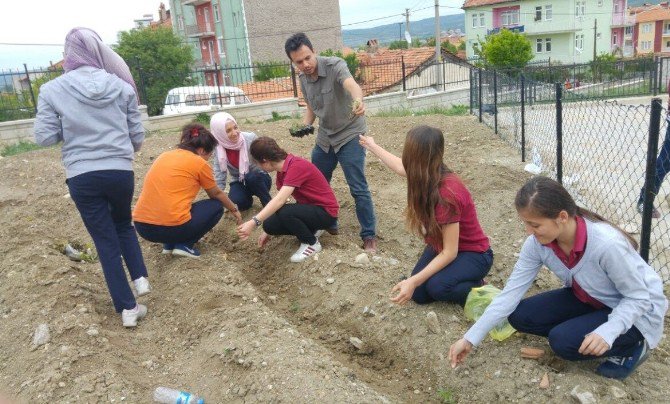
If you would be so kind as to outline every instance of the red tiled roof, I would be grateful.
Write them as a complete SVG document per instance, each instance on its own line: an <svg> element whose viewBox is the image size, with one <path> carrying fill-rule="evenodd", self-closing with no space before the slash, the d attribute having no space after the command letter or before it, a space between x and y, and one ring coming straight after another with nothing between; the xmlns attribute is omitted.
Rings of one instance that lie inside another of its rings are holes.
<svg viewBox="0 0 670 404"><path fill-rule="evenodd" d="M463 9L477 7L497 4L518 1L520 0L465 0L465 1L462 7Z"/></svg>
<svg viewBox="0 0 670 404"><path fill-rule="evenodd" d="M640 23L643 22L650 22L655 21L670 20L670 9L662 7L658 7L652 9L641 11L636 14L636 22Z"/></svg>

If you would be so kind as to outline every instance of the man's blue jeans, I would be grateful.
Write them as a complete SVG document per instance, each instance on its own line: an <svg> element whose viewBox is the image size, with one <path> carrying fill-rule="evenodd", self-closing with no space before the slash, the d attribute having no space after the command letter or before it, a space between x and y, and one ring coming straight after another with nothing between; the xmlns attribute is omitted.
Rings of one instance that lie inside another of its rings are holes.
<svg viewBox="0 0 670 404"><path fill-rule="evenodd" d="M670 172L670 124L669 122L666 132L665 138L656 162L656 167L655 178L652 190L651 190L654 197L658 194L659 190L664 179L668 172ZM638 205L643 202L645 190L643 186L638 201Z"/></svg>
<svg viewBox="0 0 670 404"><path fill-rule="evenodd" d="M357 218L361 226L360 236L364 240L374 237L376 235L375 228L375 214L371 196L365 176L365 149L358 143L358 137L356 137L341 147L336 154L332 146L326 154L317 144L312 151L312 162L322 173L330 184L333 172L339 162L350 190L350 194L354 197Z"/></svg>

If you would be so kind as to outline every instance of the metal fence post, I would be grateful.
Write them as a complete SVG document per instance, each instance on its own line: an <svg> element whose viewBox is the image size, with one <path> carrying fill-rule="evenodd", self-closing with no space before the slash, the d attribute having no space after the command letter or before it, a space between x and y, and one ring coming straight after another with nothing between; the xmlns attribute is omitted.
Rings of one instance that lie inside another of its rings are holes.
<svg viewBox="0 0 670 404"><path fill-rule="evenodd" d="M562 112L562 83L558 82L555 83L556 95L556 157L557 181L562 184L562 144L563 130L562 125L563 121Z"/></svg>
<svg viewBox="0 0 670 404"><path fill-rule="evenodd" d="M473 81L474 77L472 69L469 69L469 74L470 92L469 103L470 111L470 115L474 114L473 113L473 109L474 99L473 101L474 93L474 85Z"/></svg>
<svg viewBox="0 0 670 404"><path fill-rule="evenodd" d="M657 150L660 128L662 104L660 98L653 98L651 105L651 113L649 131L645 180L643 199L642 226L640 240L640 255L647 263L649 260L650 240L651 228L651 217L655 195L654 189L655 175L655 168L657 156Z"/></svg>
<svg viewBox="0 0 670 404"><path fill-rule="evenodd" d="M402 87L404 93L406 90L406 68L404 60L404 56L401 56L401 65L402 83Z"/></svg>
<svg viewBox="0 0 670 404"><path fill-rule="evenodd" d="M290 63L290 67L292 83L293 92L294 98L298 98L297 84L296 81L296 74L295 69L292 63Z"/></svg>
<svg viewBox="0 0 670 404"><path fill-rule="evenodd" d="M215 72L215 83L217 87L218 96L219 102L219 106L221 107L223 106L222 101L222 97L219 78L219 71L218 67L219 67L217 63L214 64Z"/></svg>
<svg viewBox="0 0 670 404"><path fill-rule="evenodd" d="M653 86L652 93L655 97L658 93L658 84L659 60L661 60L657 57L653 57L655 58L652 60L653 76Z"/></svg>
<svg viewBox="0 0 670 404"><path fill-rule="evenodd" d="M25 62L24 65L24 69L26 76L30 93L34 111L36 115L37 113L37 104L35 99L35 95L33 91L32 85L29 73L27 68L27 64Z"/></svg>
<svg viewBox="0 0 670 404"><path fill-rule="evenodd" d="M493 74L494 100L494 112L493 110L494 116L494 133L498 135L498 121L497 100L497 94L498 90L497 85L497 70L494 70Z"/></svg>
<svg viewBox="0 0 670 404"><path fill-rule="evenodd" d="M522 162L525 162L525 103L525 78L523 74L520 75L521 89L521 144Z"/></svg>
<svg viewBox="0 0 670 404"><path fill-rule="evenodd" d="M481 124L482 120L482 70L480 67L478 70L478 103L479 121Z"/></svg>

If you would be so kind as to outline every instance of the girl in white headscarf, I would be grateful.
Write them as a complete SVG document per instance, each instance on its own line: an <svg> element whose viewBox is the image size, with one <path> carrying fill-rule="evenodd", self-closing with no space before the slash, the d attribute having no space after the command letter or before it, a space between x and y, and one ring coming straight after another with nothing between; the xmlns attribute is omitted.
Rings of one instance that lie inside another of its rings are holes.
<svg viewBox="0 0 670 404"><path fill-rule="evenodd" d="M123 326L133 327L146 315L147 307L137 303L127 280L123 265L124 261L139 297L150 292L147 272L135 230L132 224L130 207L134 191L133 152L137 152L145 139L134 82L127 65L120 56L102 42L98 34L87 28L76 28L67 33L64 50L64 65L65 74L44 84L40 89L34 131L36 143L46 146L62 142L62 158L70 194L96 247L107 285L116 311L121 314Z"/></svg>
<svg viewBox="0 0 670 404"><path fill-rule="evenodd" d="M249 149L251 144L257 137L253 132L241 132L236 121L230 114L223 112L218 112L211 117L210 126L211 131L218 143L213 168L218 188L224 190L226 186L226 180L230 175L230 189L228 196L237 206L240 211L248 210L252 205L254 196L258 197L263 207L271 200L270 192L271 178L267 173L261 170L250 157Z"/></svg>

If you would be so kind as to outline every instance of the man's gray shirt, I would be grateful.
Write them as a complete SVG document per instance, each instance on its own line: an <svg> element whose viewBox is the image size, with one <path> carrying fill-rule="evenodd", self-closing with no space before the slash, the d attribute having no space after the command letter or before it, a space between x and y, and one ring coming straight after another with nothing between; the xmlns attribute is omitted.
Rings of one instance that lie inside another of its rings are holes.
<svg viewBox="0 0 670 404"><path fill-rule="evenodd" d="M317 56L317 79L312 79L301 72L299 78L302 92L308 105L319 119L319 126L316 143L326 154L332 146L336 153L343 145L367 131L365 116L351 116L352 104L352 98L348 91L344 88L343 83L346 79L352 77L344 60L337 57L327 57Z"/></svg>

